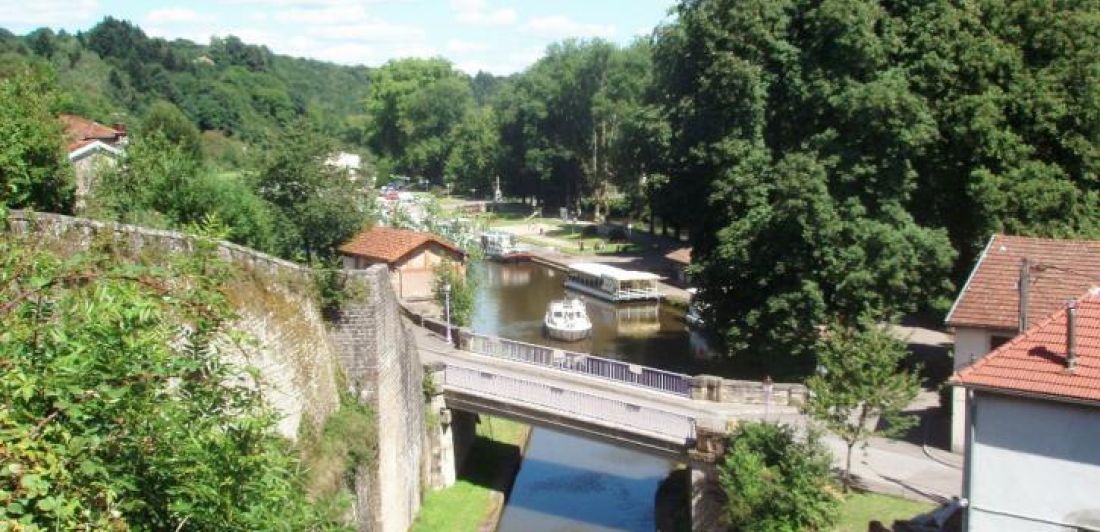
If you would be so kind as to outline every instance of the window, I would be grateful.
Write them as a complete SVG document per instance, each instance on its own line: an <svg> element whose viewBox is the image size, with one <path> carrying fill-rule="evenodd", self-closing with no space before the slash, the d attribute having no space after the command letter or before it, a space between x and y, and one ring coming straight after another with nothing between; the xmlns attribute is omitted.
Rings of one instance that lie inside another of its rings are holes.
<svg viewBox="0 0 1100 532"><path fill-rule="evenodd" d="M990 339L990 351L992 351L1011 340L1011 337L998 335L993 335Z"/></svg>

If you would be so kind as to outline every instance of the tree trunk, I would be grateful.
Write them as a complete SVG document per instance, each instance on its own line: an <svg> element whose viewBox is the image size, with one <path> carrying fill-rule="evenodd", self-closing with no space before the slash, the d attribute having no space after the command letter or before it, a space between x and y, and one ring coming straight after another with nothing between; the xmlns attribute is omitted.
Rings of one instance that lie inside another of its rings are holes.
<svg viewBox="0 0 1100 532"><path fill-rule="evenodd" d="M854 443L848 443L847 447L846 462L843 483L843 488L845 493L849 492L851 484L851 466L852 454L854 447Z"/></svg>

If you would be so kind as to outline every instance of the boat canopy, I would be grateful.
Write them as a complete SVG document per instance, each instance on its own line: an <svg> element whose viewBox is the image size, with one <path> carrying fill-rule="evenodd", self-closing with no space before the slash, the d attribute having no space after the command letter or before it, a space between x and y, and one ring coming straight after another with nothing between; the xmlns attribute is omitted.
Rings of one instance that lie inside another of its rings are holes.
<svg viewBox="0 0 1100 532"><path fill-rule="evenodd" d="M647 272L625 270L604 264L596 263L575 263L568 266L570 271L588 275L594 277L607 277L619 282L638 281L658 281L661 277L655 274Z"/></svg>

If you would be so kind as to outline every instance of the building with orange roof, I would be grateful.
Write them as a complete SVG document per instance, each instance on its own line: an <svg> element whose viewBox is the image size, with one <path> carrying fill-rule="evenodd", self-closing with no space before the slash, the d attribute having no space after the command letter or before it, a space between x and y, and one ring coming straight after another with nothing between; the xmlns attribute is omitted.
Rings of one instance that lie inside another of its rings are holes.
<svg viewBox="0 0 1100 532"><path fill-rule="evenodd" d="M455 262L464 272L465 252L439 236L429 233L386 227L372 227L362 231L338 248L344 269L363 269L375 264L387 264L395 290L401 299L411 300L431 298L435 267L445 261Z"/></svg>
<svg viewBox="0 0 1100 532"><path fill-rule="evenodd" d="M76 206L78 210L82 208L99 172L115 164L128 140L125 127L120 125L109 126L75 115L63 114L58 118L63 127L68 159L73 166L76 180Z"/></svg>
<svg viewBox="0 0 1100 532"><path fill-rule="evenodd" d="M956 372L950 382L967 394L966 454L963 493L967 501L964 530L1023 531L1100 530L1100 290L1092 289L1082 299L1071 302L1042 320L1034 320L1030 328L972 364Z"/></svg>
<svg viewBox="0 0 1100 532"><path fill-rule="evenodd" d="M1091 288L1100 285L1100 240L1073 240L998 235L990 238L946 319L946 324L955 331L954 369L958 371L973 363L1028 328L1028 324L1045 318L1064 306L1065 301L1078 297ZM951 449L957 453L963 450L965 427L965 397L961 390L954 390L952 403Z"/></svg>

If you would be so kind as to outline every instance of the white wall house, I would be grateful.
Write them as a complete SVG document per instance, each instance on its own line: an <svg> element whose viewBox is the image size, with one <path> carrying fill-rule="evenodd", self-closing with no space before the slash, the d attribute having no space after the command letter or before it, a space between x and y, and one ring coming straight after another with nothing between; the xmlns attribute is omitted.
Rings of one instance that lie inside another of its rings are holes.
<svg viewBox="0 0 1100 532"><path fill-rule="evenodd" d="M1066 240L995 235L988 242L947 317L946 324L954 330L954 370L958 371L969 366L1025 329L1027 324L1043 319L1093 286L1100 285L1100 241ZM951 451L963 452L967 411L966 396L961 389L954 389L952 395ZM1021 293L1027 294L1021 307ZM1021 285L1020 278L1025 277L1027 282Z"/></svg>
<svg viewBox="0 0 1100 532"><path fill-rule="evenodd" d="M963 495L967 502L964 530L1019 532L1100 530L1100 296L1095 291L1076 304L1075 310L1060 310L974 364L956 373L951 381L968 396L969 415L966 436L966 454Z"/></svg>

